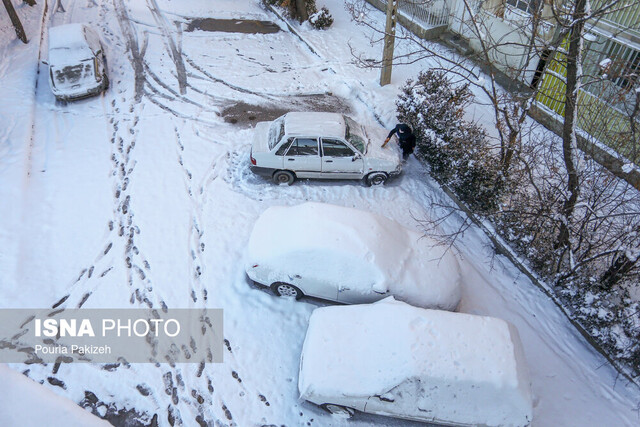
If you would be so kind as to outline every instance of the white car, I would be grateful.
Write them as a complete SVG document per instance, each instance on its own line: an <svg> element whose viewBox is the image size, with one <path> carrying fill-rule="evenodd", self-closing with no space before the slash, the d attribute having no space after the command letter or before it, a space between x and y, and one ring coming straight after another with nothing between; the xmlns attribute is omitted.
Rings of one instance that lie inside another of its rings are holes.
<svg viewBox="0 0 640 427"><path fill-rule="evenodd" d="M76 23L52 27L49 31L49 45L48 62L44 63L49 65L49 79L52 92L57 99L65 101L82 98L95 95L107 89L109 85L105 54L104 49L99 38L93 30L86 25Z"/></svg>
<svg viewBox="0 0 640 427"><path fill-rule="evenodd" d="M299 298L304 295L351 304L373 302L391 295L417 306L453 310L457 307L461 296L460 269L456 256L426 236L408 229L385 217L355 209L326 204L310 202L290 207L274 206L267 209L257 220L250 236L245 263L247 275L256 283L270 287L276 295Z"/></svg>
<svg viewBox="0 0 640 427"><path fill-rule="evenodd" d="M317 308L312 314L301 354L298 386L301 398L316 404L332 413L349 417L358 411L431 423L460 426L528 426L532 420L532 400L529 373L517 330L507 322L496 318L413 307L389 298L374 304Z"/></svg>
<svg viewBox="0 0 640 427"><path fill-rule="evenodd" d="M368 185L382 185L391 176L399 174L402 170L400 153L395 144L382 148L380 146L386 137L386 131L381 128L365 127L358 124L350 118L341 114L321 112L290 112L272 122L261 122L256 125L250 158L252 172L272 179L279 184L292 184L296 178L349 179L364 179Z"/></svg>

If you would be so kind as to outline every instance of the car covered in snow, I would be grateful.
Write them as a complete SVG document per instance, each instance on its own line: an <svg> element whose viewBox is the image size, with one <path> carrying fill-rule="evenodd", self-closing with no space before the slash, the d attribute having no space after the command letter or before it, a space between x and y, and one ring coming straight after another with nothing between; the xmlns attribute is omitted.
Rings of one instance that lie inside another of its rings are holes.
<svg viewBox="0 0 640 427"><path fill-rule="evenodd" d="M377 141L381 143L386 138L386 132L383 128L366 127L359 124L347 116L338 113L318 112L290 112L272 122L261 122L256 125L250 156L251 170L255 173L272 179L279 184L292 184L296 178L347 179L364 179L368 185L382 185L391 176L398 175L402 169L401 156L397 147L381 148Z"/></svg>
<svg viewBox="0 0 640 427"><path fill-rule="evenodd" d="M271 288L276 295L299 298L305 295L349 304L373 302L391 295L417 306L453 310L457 307L461 297L459 264L455 255L432 240L385 217L355 209L327 204L310 202L295 206L271 206L256 221L248 243L246 263L246 273L254 282Z"/></svg>
<svg viewBox="0 0 640 427"><path fill-rule="evenodd" d="M529 373L517 330L507 322L496 318L413 307L390 297L375 304L318 308L312 313L301 356L298 385L301 398L321 406L331 413L350 416L356 411L439 424L462 426L528 426L532 420L532 401Z"/></svg>
<svg viewBox="0 0 640 427"><path fill-rule="evenodd" d="M49 67L49 79L51 90L56 98L63 101L77 99L95 95L107 89L109 84L105 52L99 37L90 27L84 24L74 23L49 28L49 44L48 59L46 63Z"/></svg>

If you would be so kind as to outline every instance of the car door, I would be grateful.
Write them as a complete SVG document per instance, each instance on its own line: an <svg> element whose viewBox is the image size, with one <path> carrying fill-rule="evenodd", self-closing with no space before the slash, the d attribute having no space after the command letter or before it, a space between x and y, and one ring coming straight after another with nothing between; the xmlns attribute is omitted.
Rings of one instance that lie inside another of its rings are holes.
<svg viewBox="0 0 640 427"><path fill-rule="evenodd" d="M298 178L316 178L321 176L321 159L319 149L318 138L312 137L295 137L286 154L284 157L283 168L294 172Z"/></svg>
<svg viewBox="0 0 640 427"><path fill-rule="evenodd" d="M361 155L348 146L345 142L337 138L321 138L322 146L322 177L333 179L359 179L363 177L364 162Z"/></svg>
<svg viewBox="0 0 640 427"><path fill-rule="evenodd" d="M359 304L370 303L378 301L389 296L391 293L379 293L367 286L367 291L363 293L363 289L347 284L341 284L338 288L338 301L349 304Z"/></svg>
<svg viewBox="0 0 640 427"><path fill-rule="evenodd" d="M409 378L387 392L382 394L369 397L365 406L364 412L385 415L389 415L407 419L423 421L431 421L434 419L429 409L420 408L420 406L425 406L423 401L425 394L424 390L421 391L420 381L415 378Z"/></svg>

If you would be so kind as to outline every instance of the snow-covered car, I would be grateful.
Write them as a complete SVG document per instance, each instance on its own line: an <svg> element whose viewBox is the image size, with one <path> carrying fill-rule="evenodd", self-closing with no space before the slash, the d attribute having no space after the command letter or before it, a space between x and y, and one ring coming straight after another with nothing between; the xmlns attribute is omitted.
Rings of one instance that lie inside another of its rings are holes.
<svg viewBox="0 0 640 427"><path fill-rule="evenodd" d="M304 295L351 304L373 302L391 295L416 306L453 310L457 307L461 297L459 264L455 255L432 240L385 217L355 209L320 203L309 202L292 207L274 206L267 209L256 221L249 240L246 262L246 274L256 283L270 287L276 295L300 298Z"/></svg>
<svg viewBox="0 0 640 427"><path fill-rule="evenodd" d="M386 136L386 132L383 128L366 127L359 124L347 116L338 113L316 112L290 112L272 122L260 122L256 124L250 157L251 169L256 174L270 178L279 184L291 184L298 178L345 179L364 179L368 185L382 185L391 176L397 175L402 171L401 154L395 146L379 147Z"/></svg>
<svg viewBox="0 0 640 427"><path fill-rule="evenodd" d="M316 404L332 413L351 417L356 410L376 414L439 424L462 426L527 426L532 421L532 401L529 374L520 340L516 328L502 319L414 307L390 298L374 304L318 308L312 313L301 356L298 385L301 398Z"/></svg>
<svg viewBox="0 0 640 427"><path fill-rule="evenodd" d="M107 89L109 85L105 53L100 39L92 29L84 24L75 23L53 27L49 29L49 47L48 56L49 76L50 87L55 97L59 100L69 100L78 99L95 95Z"/></svg>

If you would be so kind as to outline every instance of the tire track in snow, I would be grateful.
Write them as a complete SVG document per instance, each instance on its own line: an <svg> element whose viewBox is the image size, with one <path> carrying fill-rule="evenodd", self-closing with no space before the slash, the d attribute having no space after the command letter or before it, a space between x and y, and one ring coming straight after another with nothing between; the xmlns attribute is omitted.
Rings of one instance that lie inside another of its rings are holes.
<svg viewBox="0 0 640 427"><path fill-rule="evenodd" d="M187 87L187 76L185 66L182 57L181 43L177 44L168 28L167 21L158 6L156 0L147 0L147 5L155 21L163 36L164 43L170 56L176 67L177 79L179 86L180 94L185 95ZM176 23L177 29L178 37L179 41L181 37L181 28L180 23Z"/></svg>

